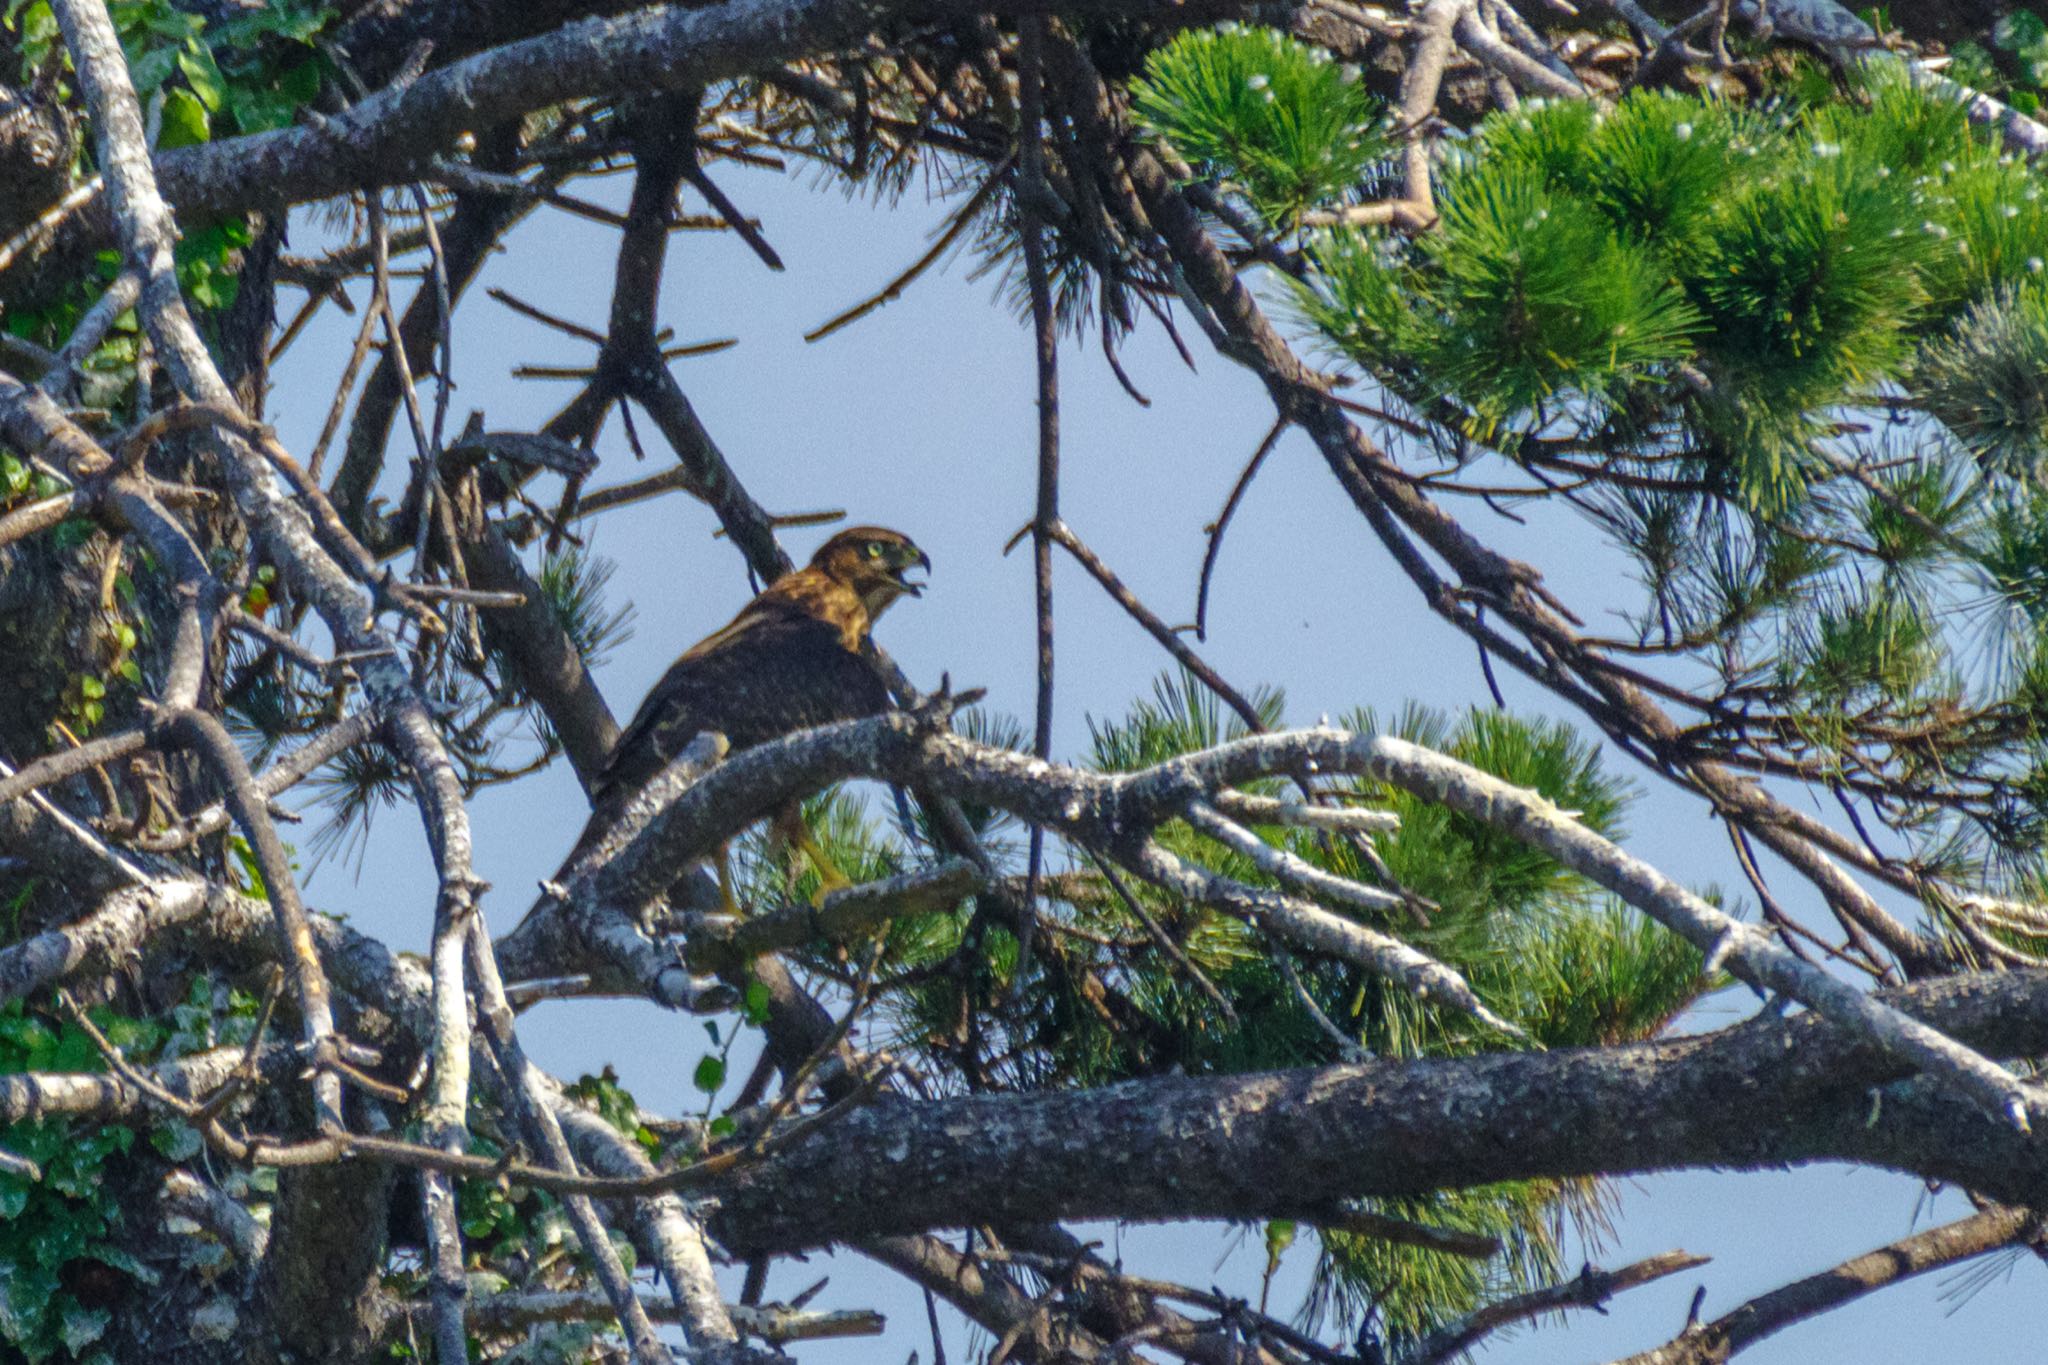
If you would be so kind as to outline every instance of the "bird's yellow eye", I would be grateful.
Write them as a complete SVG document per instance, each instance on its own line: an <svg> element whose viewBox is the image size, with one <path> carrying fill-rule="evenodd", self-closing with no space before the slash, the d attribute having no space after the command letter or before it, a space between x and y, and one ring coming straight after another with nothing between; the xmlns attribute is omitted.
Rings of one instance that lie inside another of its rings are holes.
<svg viewBox="0 0 2048 1365"><path fill-rule="evenodd" d="M869 542L867 546L867 553L870 558L880 558L883 551L882 545L878 542Z"/></svg>

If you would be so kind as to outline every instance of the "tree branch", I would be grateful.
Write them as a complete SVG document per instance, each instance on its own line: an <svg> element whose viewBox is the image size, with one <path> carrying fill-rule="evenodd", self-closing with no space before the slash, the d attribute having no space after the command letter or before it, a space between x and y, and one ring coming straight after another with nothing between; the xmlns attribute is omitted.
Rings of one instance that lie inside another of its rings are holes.
<svg viewBox="0 0 2048 1365"><path fill-rule="evenodd" d="M1515 1179L1631 1174L1698 1166L1749 1169L1846 1159L1953 1181L2016 1202L2048 1200L2048 1155L2038 1143L1907 1073L1883 1054L1810 1013L1788 1020L1764 1019L1701 1038L1609 1048L1410 1062L1383 1061L1229 1078L1145 1080L1089 1091L878 1103L843 1120L832 1141L802 1144L716 1183L718 1210L709 1230L735 1250L780 1250L953 1226L1079 1218L1313 1218L1340 1197L1399 1197ZM1950 979L1887 993L1887 999L1997 1055L2030 1055L2048 1047L2048 973L2000 973Z"/></svg>
<svg viewBox="0 0 2048 1365"><path fill-rule="evenodd" d="M2026 1208L1993 1206L1967 1218L1908 1237L1751 1300L1710 1323L1692 1323L1678 1338L1653 1350L1630 1356L1615 1365L1721 1365L1738 1353L1782 1329L1890 1285L2022 1241L2042 1237L2042 1216Z"/></svg>
<svg viewBox="0 0 2048 1365"><path fill-rule="evenodd" d="M1613 1294L1706 1264L1711 1258L1675 1251L1654 1256L1611 1271L1598 1270L1588 1263L1575 1278L1489 1304L1455 1323L1434 1332L1417 1346L1413 1356L1419 1365L1438 1365L1460 1357L1486 1336L1513 1324L1575 1307L1602 1311Z"/></svg>

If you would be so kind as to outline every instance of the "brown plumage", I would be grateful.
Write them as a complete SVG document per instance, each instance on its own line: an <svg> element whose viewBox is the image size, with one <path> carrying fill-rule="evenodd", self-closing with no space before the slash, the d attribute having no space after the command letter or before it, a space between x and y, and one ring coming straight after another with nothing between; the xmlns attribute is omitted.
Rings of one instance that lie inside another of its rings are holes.
<svg viewBox="0 0 2048 1365"><path fill-rule="evenodd" d="M924 584L906 581L905 574L914 567L930 568L930 559L903 534L879 527L855 527L836 534L815 553L807 567L785 575L750 601L730 623L684 652L655 685L623 732L591 790L595 811L578 844L579 849L610 823L619 808L702 731L719 731L735 752L805 728L880 713L891 705L883 680L860 651L875 621L902 595L919 596Z"/></svg>

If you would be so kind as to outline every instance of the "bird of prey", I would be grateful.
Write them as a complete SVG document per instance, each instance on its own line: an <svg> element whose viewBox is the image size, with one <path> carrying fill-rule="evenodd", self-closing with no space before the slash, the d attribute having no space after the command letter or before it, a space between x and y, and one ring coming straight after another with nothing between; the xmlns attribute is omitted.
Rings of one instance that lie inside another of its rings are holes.
<svg viewBox="0 0 2048 1365"><path fill-rule="evenodd" d="M658 774L699 732L720 731L734 752L810 727L877 714L892 705L883 679L861 651L876 620L901 596L919 596L925 585L906 578L911 569L931 567L929 557L903 533L864 525L839 532L818 549L806 567L783 576L751 600L730 623L691 647L676 660L644 699L591 788L595 810L577 845L579 851L600 836L638 789ZM800 846L826 881L844 883L796 820L781 819L777 829Z"/></svg>

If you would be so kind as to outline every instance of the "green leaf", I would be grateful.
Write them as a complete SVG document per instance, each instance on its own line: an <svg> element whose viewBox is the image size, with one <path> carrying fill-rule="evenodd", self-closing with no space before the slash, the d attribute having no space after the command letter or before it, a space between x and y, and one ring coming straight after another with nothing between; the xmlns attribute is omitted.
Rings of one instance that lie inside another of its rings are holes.
<svg viewBox="0 0 2048 1365"><path fill-rule="evenodd" d="M229 85L227 92L228 106L241 132L250 133L285 128L293 122L299 110L312 103L318 94L327 69L322 59L316 56L299 62L271 78L253 84L239 80Z"/></svg>
<svg viewBox="0 0 2048 1365"><path fill-rule="evenodd" d="M745 989L743 1004L743 1012L747 1022L758 1027L764 1025L768 1019L770 1004L770 992L766 984L756 979L750 979Z"/></svg>
<svg viewBox="0 0 2048 1365"><path fill-rule="evenodd" d="M0 1339L23 1345L33 1342L42 1333L47 1317L60 1289L55 1273L47 1268L29 1263L18 1262L10 1267L11 1273L0 1277Z"/></svg>
<svg viewBox="0 0 2048 1365"><path fill-rule="evenodd" d="M90 1258L117 1269L144 1284L152 1286L161 1283L163 1276L158 1270L142 1261L123 1248L105 1244L95 1246L90 1254Z"/></svg>
<svg viewBox="0 0 2048 1365"><path fill-rule="evenodd" d="M210 117L202 101L188 90L173 90L165 98L158 148L165 150L202 144L210 140Z"/></svg>
<svg viewBox="0 0 2048 1365"><path fill-rule="evenodd" d="M61 31L48 0L35 0L24 8L16 1L10 8L9 19L12 25L18 14L18 30L21 36L22 54L25 72L39 64L54 43L61 39Z"/></svg>
<svg viewBox="0 0 2048 1365"><path fill-rule="evenodd" d="M91 1215L80 1216L83 1211L66 1210L68 1217L60 1213L45 1219L29 1234L29 1249L35 1263L54 1270L81 1254L85 1248L88 1235L85 1219Z"/></svg>
<svg viewBox="0 0 2048 1365"><path fill-rule="evenodd" d="M1992 39L1995 45L2009 52L2021 52L2048 41L2048 24L2040 17L2024 9L2016 9L1997 21L1992 31Z"/></svg>
<svg viewBox="0 0 2048 1365"><path fill-rule="evenodd" d="M228 847L243 875L247 892L254 897L267 896L266 885L261 868L251 848L244 837L236 835L229 840Z"/></svg>
<svg viewBox="0 0 2048 1365"><path fill-rule="evenodd" d="M691 1081L698 1090L707 1094L715 1094L723 1084L726 1074L726 1061L715 1054L707 1054L698 1061Z"/></svg>
<svg viewBox="0 0 2048 1365"><path fill-rule="evenodd" d="M333 8L298 0L270 0L267 4L245 10L238 16L218 25L214 31L221 46L226 49L253 48L261 37L273 36L297 43L305 43L322 31L338 12Z"/></svg>
<svg viewBox="0 0 2048 1365"><path fill-rule="evenodd" d="M139 55L131 53L130 72L137 94L145 100L162 86L176 68L176 52L168 48L159 48Z"/></svg>
<svg viewBox="0 0 2048 1365"><path fill-rule="evenodd" d="M160 1155L173 1162L183 1162L197 1155L204 1147L203 1139L194 1127L181 1123L166 1123L151 1129L150 1136L151 1145Z"/></svg>
<svg viewBox="0 0 2048 1365"><path fill-rule="evenodd" d="M608 1065L600 1075L584 1075L570 1087L570 1093L594 1105L598 1113L615 1128L630 1135L640 1127L639 1108L632 1095L619 1084L615 1071Z"/></svg>
<svg viewBox="0 0 2048 1365"><path fill-rule="evenodd" d="M177 55L178 65L191 89L208 114L219 112L223 106L225 94L225 81L211 51L202 43L194 38Z"/></svg>
<svg viewBox="0 0 2048 1365"><path fill-rule="evenodd" d="M111 1310L88 1308L66 1297L60 1310L60 1338L66 1349L75 1355L101 1338L111 1320Z"/></svg>
<svg viewBox="0 0 2048 1365"><path fill-rule="evenodd" d="M21 1063L18 1069L26 1071L50 1069L50 1063L56 1053L58 1042L57 1033L39 1018L25 1016L4 1020L5 1036L22 1050Z"/></svg>

